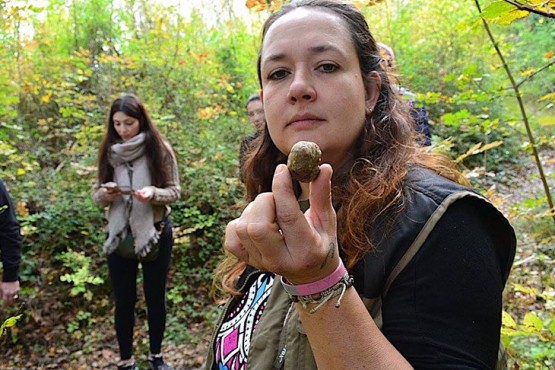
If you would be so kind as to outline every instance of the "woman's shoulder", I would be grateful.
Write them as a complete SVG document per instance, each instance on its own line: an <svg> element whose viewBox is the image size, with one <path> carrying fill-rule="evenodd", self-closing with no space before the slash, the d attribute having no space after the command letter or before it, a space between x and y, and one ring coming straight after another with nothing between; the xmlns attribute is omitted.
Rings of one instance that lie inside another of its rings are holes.
<svg viewBox="0 0 555 370"><path fill-rule="evenodd" d="M369 230L375 248L368 252L358 267L361 280L360 290L364 291L366 297L374 297L379 295L387 277L411 247L416 243L423 244L438 223L451 209L454 204L465 204L464 210L468 213L467 217L473 217L473 214L488 215L488 224L494 226L508 235L513 233L511 226L503 215L484 197L472 189L449 180L427 169L418 167L410 170L404 182L404 205L396 211L392 209L382 214Z"/></svg>
<svg viewBox="0 0 555 370"><path fill-rule="evenodd" d="M176 160L176 155L174 149L172 145L167 138L163 138L162 140L163 148L162 148L164 153L163 158L172 160Z"/></svg>
<svg viewBox="0 0 555 370"><path fill-rule="evenodd" d="M447 197L455 193L473 194L481 197L480 194L473 189L444 177L433 171L423 167L416 166L409 170L404 180L404 186L406 194L421 193L435 202L440 203Z"/></svg>

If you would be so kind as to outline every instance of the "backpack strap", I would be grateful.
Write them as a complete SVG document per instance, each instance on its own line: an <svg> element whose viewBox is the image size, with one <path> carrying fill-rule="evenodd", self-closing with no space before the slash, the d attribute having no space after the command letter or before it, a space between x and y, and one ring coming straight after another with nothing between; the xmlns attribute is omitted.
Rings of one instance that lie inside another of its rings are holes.
<svg viewBox="0 0 555 370"><path fill-rule="evenodd" d="M386 280L382 293L382 299L385 297L389 289L394 281L398 276L410 262L420 249L443 215L451 204L460 199L467 196L477 196L477 194L469 191L462 191L460 192L454 193L447 197L443 201L432 214L425 224L422 229L413 242L399 261Z"/></svg>
<svg viewBox="0 0 555 370"><path fill-rule="evenodd" d="M385 282L381 298L375 298L380 301L376 303L373 314L374 322L381 328L383 323L381 306L381 302L386 295L393 282L418 252L449 206L458 200L466 196L472 196L484 199L475 193L468 191L462 191L450 195L442 202L430 217L414 241L401 258ZM500 339L496 365L494 370L504 370L508 369L507 362L507 353Z"/></svg>
<svg viewBox="0 0 555 370"><path fill-rule="evenodd" d="M467 196L480 196L473 192L464 190L453 193L446 197L433 212L424 225L412 243L400 259L387 278L385 282L380 296L372 298L361 297L365 305L377 326L381 329L383 324L382 311L382 302L387 294L389 289L395 280L418 252L449 206L457 200Z"/></svg>

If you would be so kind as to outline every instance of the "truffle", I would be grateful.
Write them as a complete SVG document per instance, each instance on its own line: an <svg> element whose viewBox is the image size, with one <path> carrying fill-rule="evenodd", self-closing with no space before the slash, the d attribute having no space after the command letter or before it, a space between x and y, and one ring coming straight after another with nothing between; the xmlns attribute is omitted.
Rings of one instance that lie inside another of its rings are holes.
<svg viewBox="0 0 555 370"><path fill-rule="evenodd" d="M319 175L319 165L321 158L321 151L316 143L305 141L299 141L292 147L288 157L287 165L293 179L305 183L313 181Z"/></svg>

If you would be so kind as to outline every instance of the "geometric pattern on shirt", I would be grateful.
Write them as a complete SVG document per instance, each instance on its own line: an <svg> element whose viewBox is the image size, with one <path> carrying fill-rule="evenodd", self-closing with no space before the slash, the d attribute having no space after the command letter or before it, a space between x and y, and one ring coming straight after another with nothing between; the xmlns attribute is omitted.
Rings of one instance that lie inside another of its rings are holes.
<svg viewBox="0 0 555 370"><path fill-rule="evenodd" d="M259 321L265 308L273 283L275 279L273 273L262 273L250 287L248 291L243 295L237 307L226 315L216 335L214 348L215 352L215 360L218 365L218 370L245 370L247 366L248 350L251 342L251 338L255 328Z"/></svg>

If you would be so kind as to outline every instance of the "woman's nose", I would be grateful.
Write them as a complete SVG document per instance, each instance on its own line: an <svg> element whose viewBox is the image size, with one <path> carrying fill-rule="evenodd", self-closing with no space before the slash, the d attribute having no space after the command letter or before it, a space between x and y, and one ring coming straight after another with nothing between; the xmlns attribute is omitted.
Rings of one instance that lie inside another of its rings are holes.
<svg viewBox="0 0 555 370"><path fill-rule="evenodd" d="M265 116L264 112L257 112L257 114L255 116L255 122L257 122L257 123L265 120Z"/></svg>
<svg viewBox="0 0 555 370"><path fill-rule="evenodd" d="M313 101L316 97L316 91L314 88L309 71L299 70L294 73L293 79L289 88L288 99L291 103L296 103L302 101L307 101L305 102Z"/></svg>

